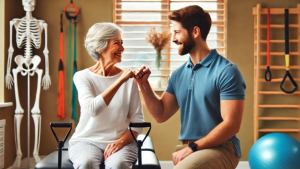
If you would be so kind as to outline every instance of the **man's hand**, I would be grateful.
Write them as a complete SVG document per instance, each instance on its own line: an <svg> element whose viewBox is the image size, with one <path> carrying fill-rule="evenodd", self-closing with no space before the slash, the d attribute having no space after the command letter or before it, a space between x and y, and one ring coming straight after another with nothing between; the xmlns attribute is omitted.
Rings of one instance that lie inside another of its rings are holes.
<svg viewBox="0 0 300 169"><path fill-rule="evenodd" d="M193 153L193 150L191 148L187 147L183 149L174 153L173 153L172 157L173 155L173 161L174 165L176 165L181 161L188 156Z"/></svg>
<svg viewBox="0 0 300 169"><path fill-rule="evenodd" d="M108 144L108 145L105 150L104 155L104 160L106 160L109 156L113 154L119 150L123 148L124 145L117 141L114 143Z"/></svg>
<svg viewBox="0 0 300 169"><path fill-rule="evenodd" d="M151 73L150 69L145 67L146 66L140 66L142 67L137 67L133 72L135 79L136 82L140 85L148 80L149 77Z"/></svg>

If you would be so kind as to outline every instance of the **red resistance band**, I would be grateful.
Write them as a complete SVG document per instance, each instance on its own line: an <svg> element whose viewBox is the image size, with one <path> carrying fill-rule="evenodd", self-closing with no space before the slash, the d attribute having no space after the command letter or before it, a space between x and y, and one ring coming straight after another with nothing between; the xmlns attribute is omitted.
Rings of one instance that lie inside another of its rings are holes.
<svg viewBox="0 0 300 169"><path fill-rule="evenodd" d="M270 40L270 20L269 22L270 18L270 8L268 8L267 13L267 66L270 66L270 42L269 44Z"/></svg>
<svg viewBox="0 0 300 169"><path fill-rule="evenodd" d="M270 24L269 20L270 16L270 8L268 8L267 11L267 68L265 74L265 80L267 81L271 81L272 77L270 67L270 43L269 45L270 41ZM259 37L258 38L259 40Z"/></svg>
<svg viewBox="0 0 300 169"><path fill-rule="evenodd" d="M64 119L65 117L65 104L64 87L64 81L63 58L63 29L62 18L63 14L61 14L61 21L60 25L61 29L60 34L60 52L59 69L59 81L58 90L57 107L57 117L61 119Z"/></svg>

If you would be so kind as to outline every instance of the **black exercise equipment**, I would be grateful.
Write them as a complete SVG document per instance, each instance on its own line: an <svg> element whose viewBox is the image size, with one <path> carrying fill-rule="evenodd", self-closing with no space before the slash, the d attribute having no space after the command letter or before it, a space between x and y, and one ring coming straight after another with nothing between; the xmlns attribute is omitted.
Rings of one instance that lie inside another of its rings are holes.
<svg viewBox="0 0 300 169"><path fill-rule="evenodd" d="M50 122L50 127L52 131L54 136L55 136L55 138L58 143L58 169L61 169L62 155L62 149L64 146L64 144L68 137L72 128L72 124L71 122L69 123L56 123L52 122L51 124ZM53 127L68 127L70 128L66 136L64 137L66 138L62 141L58 140L58 139L55 132L54 133Z"/></svg>
<svg viewBox="0 0 300 169"><path fill-rule="evenodd" d="M36 163L35 169L57 169L60 164L61 168L62 169L73 169L73 165L71 161L69 160L68 145L68 139L70 130L64 140L59 143L58 143L60 148L61 145L62 147L53 152L44 158L37 164ZM140 157L141 155L141 161L142 162L138 163L138 161L133 165L132 169L139 169L139 164L141 164L143 169L161 169L159 162L155 154L155 152L151 138L148 135L150 131L150 129L147 134L147 136L145 135L139 135L137 139L138 140L143 140L141 144L142 144L141 149L140 147L141 152ZM53 127L57 127L61 126L60 123L54 123ZM102 164L101 163L100 168L100 169L104 169L106 167ZM72 123L68 123L65 125L65 122L62 126L71 125L72 127ZM59 142L56 136L51 126L51 129L54 134L57 141ZM150 125L148 124L146 123L146 125ZM150 126L151 128L151 123Z"/></svg>
<svg viewBox="0 0 300 169"><path fill-rule="evenodd" d="M288 21L289 10L287 9L285 9L285 57L286 69L286 73L281 83L280 87L282 91L289 94L293 93L297 90L298 86L289 72L289 19ZM289 77L290 80L294 86L294 89L291 91L285 91L287 90L283 89L283 85L286 79L286 77Z"/></svg>
<svg viewBox="0 0 300 169"><path fill-rule="evenodd" d="M141 152L141 148L143 144L143 143L147 137L150 132L151 128L151 123L147 122L139 123L131 123L130 121L129 125L129 129L132 136L137 144L138 150L138 169L141 169L142 167L142 161ZM149 129L144 138L143 141L139 140L136 139L132 131L131 127L142 128L149 127Z"/></svg>

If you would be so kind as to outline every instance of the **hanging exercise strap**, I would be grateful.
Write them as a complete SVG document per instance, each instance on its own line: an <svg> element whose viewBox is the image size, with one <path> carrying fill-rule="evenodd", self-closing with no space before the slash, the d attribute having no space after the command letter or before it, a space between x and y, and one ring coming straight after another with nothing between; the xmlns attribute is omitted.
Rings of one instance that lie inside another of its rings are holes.
<svg viewBox="0 0 300 169"><path fill-rule="evenodd" d="M69 20L69 60L68 64L69 68L69 88L71 88L72 76L72 68L71 70L72 64L71 66L72 60L72 51L71 53L72 45L72 34L71 36L72 32L72 27L71 29L72 22L73 21Z"/></svg>
<svg viewBox="0 0 300 169"><path fill-rule="evenodd" d="M270 40L269 42L270 36L270 21L269 23L270 15L270 8L268 8L267 13L267 68L265 74L265 80L267 81L271 81L272 75L271 77L270 64Z"/></svg>
<svg viewBox="0 0 300 169"><path fill-rule="evenodd" d="M73 46L71 46L72 38L71 40L72 36L71 38L72 34L71 36L72 30L71 26L72 24L72 18L74 21L78 18L77 17L79 11L75 4L74 5L73 0L71 0L67 6L65 7L64 12L66 15L66 17L69 21L69 65L68 63L69 69L69 82L72 82L72 68L71 70L72 64L72 58L71 49L72 51L71 47ZM73 16L71 16L67 10L68 9L71 4L75 9L75 15ZM71 83L69 83L69 87L71 88Z"/></svg>
<svg viewBox="0 0 300 169"><path fill-rule="evenodd" d="M77 116L77 93L76 88L73 81L72 80L72 78L77 71L76 54L76 21L78 14L78 10L76 6L73 2L73 0L71 0L64 10L65 13L67 18L69 21L69 78L70 86L72 82L72 101L71 100L72 106L72 119L73 119L75 124L76 124ZM72 42L71 43L72 21L73 19L74 25L74 39L73 64L73 74L71 69L72 65L71 44ZM73 16L71 16L67 10L67 9L71 4L75 7L76 11L76 14Z"/></svg>
<svg viewBox="0 0 300 169"><path fill-rule="evenodd" d="M64 73L63 56L63 23L62 19L63 17L63 13L61 13L60 18L61 19L60 24L60 52L59 69L59 81L58 90L57 107L57 117L61 119L65 118L65 104L64 99L65 101L64 92Z"/></svg>
<svg viewBox="0 0 300 169"><path fill-rule="evenodd" d="M289 22L288 17L289 13L288 9L285 9L285 57L286 69L286 73L282 81L280 86L281 90L285 92L285 93L289 93L289 94L294 92L296 91L298 86L289 72ZM294 86L294 89L291 91L285 91L287 90L283 89L283 85L285 81L287 76L288 76L290 80Z"/></svg>
<svg viewBox="0 0 300 169"><path fill-rule="evenodd" d="M76 126L77 114L77 94L76 87L73 81L72 90L72 118L74 121L74 122ZM74 75L77 71L76 53L76 20L74 20L74 56L73 60L74 58L73 65L73 77Z"/></svg>

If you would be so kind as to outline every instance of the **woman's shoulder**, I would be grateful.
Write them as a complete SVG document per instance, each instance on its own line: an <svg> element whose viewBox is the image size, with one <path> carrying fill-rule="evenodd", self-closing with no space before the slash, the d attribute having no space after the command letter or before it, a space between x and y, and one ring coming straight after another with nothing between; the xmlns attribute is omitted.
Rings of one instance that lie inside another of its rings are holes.
<svg viewBox="0 0 300 169"><path fill-rule="evenodd" d="M86 69L82 69L84 70L80 70L75 73L74 76L80 76L88 74L88 71L90 70Z"/></svg>
<svg viewBox="0 0 300 169"><path fill-rule="evenodd" d="M80 78L78 79L87 78L88 77L89 71L88 69L84 69L79 71L78 71L74 74L73 78L74 80Z"/></svg>

